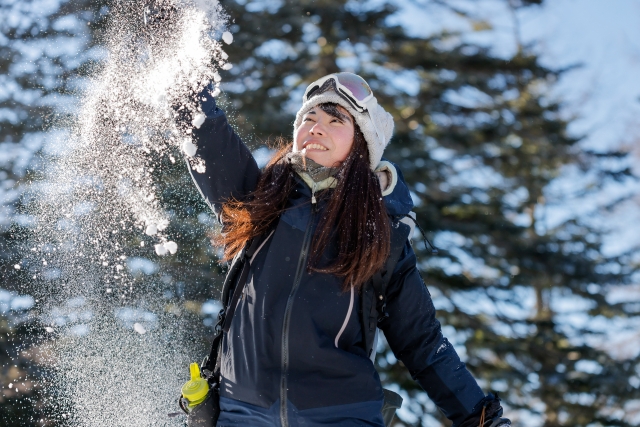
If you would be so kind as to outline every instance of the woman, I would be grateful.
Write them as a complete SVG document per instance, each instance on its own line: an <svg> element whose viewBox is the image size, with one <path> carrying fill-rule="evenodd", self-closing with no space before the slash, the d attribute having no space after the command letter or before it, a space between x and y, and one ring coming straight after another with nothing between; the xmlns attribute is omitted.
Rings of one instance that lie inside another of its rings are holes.
<svg viewBox="0 0 640 427"><path fill-rule="evenodd" d="M416 268L416 258L408 240L401 241L401 254L392 254L391 235L414 205L401 175L392 163L381 161L383 151L392 136L393 118L379 105L365 81L355 74L339 73L322 78L308 87L294 124L294 142L280 151L261 172L248 149L239 139L209 93L205 90L201 107L207 119L194 133L198 148L197 155L205 161L205 172L190 171L196 184L224 227L218 243L224 247L226 260L247 256L244 275L234 276L238 289L227 308L219 360L221 413L217 426L384 426L381 413L383 390L369 353L372 346L366 326L368 307L363 309L372 281L391 265L384 294L376 300L380 327L396 357L404 363L412 375L455 426L510 425L503 417L498 397L484 395L442 332L429 294ZM254 243L250 258L245 252L249 242Z"/></svg>

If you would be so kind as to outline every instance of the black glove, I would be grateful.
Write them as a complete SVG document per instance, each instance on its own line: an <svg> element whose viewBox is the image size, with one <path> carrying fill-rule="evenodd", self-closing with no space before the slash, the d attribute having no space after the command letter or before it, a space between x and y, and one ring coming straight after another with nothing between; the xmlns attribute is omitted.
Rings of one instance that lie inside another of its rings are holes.
<svg viewBox="0 0 640 427"><path fill-rule="evenodd" d="M149 0L144 9L144 24L148 26L161 25L171 20L176 15L177 11L176 7L170 1L162 0Z"/></svg>
<svg viewBox="0 0 640 427"><path fill-rule="evenodd" d="M511 420L502 417L503 413L503 409L500 404L500 400L497 394L489 393L486 397L481 400L474 408L471 414L460 424L456 427L504 427L511 426Z"/></svg>
<svg viewBox="0 0 640 427"><path fill-rule="evenodd" d="M486 427L504 427L511 426L511 422L509 419L500 417L496 417L496 418L486 421L485 424Z"/></svg>
<svg viewBox="0 0 640 427"><path fill-rule="evenodd" d="M215 99L212 95L212 93L215 89L213 83L209 83L198 95L198 101L200 104L203 113L208 117L213 117L220 113L218 110Z"/></svg>
<svg viewBox="0 0 640 427"><path fill-rule="evenodd" d="M212 95L214 89L212 83L204 87L204 89L196 96L196 103L191 106L187 106L180 103L175 103L171 105L175 119L180 125L190 129L192 126L193 121L198 112L192 110L195 106L199 105L206 118L212 118L225 113L217 107L215 99Z"/></svg>

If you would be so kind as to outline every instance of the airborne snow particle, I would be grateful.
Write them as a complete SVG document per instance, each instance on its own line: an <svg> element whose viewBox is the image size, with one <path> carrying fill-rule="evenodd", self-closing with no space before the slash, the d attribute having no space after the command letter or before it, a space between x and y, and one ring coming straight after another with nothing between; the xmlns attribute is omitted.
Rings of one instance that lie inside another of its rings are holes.
<svg viewBox="0 0 640 427"><path fill-rule="evenodd" d="M54 331L55 330L51 327L45 327L45 331L49 333L53 333Z"/></svg>
<svg viewBox="0 0 640 427"><path fill-rule="evenodd" d="M199 129L200 127L204 122L206 117L205 114L200 112L194 117L192 122L193 126Z"/></svg>
<svg viewBox="0 0 640 427"><path fill-rule="evenodd" d="M144 334L147 332L143 325L142 325L139 323L134 323L133 327L135 331L136 332L140 334Z"/></svg>
<svg viewBox="0 0 640 427"><path fill-rule="evenodd" d="M157 227L158 231L162 231L166 229L168 227L169 223L166 219L160 219L162 220L158 221Z"/></svg>
<svg viewBox="0 0 640 427"><path fill-rule="evenodd" d="M192 166L195 170L197 172L201 174L205 172L206 171L206 167L203 162L198 162Z"/></svg>
<svg viewBox="0 0 640 427"><path fill-rule="evenodd" d="M223 71L224 70L229 70L233 68L233 65L231 63L227 63L222 66Z"/></svg>
<svg viewBox="0 0 640 427"><path fill-rule="evenodd" d="M14 267L16 270L20 270L21 268L20 264L15 264Z"/></svg>
<svg viewBox="0 0 640 427"><path fill-rule="evenodd" d="M197 146L189 139L185 139L183 142L182 147L183 151L186 155L190 157L194 157L196 153L197 149Z"/></svg>
<svg viewBox="0 0 640 427"><path fill-rule="evenodd" d="M175 254L177 251L177 245L176 243L172 241L169 241L165 243L164 246L171 254Z"/></svg>
<svg viewBox="0 0 640 427"><path fill-rule="evenodd" d="M160 243L155 245L155 250L157 254L158 255L162 256L166 254L167 252L167 248L163 245L165 244Z"/></svg>
<svg viewBox="0 0 640 427"><path fill-rule="evenodd" d="M223 33L222 36L223 41L227 44L231 44L233 41L233 35L229 32L227 31Z"/></svg>
<svg viewBox="0 0 640 427"><path fill-rule="evenodd" d="M144 233L150 236L156 235L158 230L156 225L155 224L152 224L148 225Z"/></svg>

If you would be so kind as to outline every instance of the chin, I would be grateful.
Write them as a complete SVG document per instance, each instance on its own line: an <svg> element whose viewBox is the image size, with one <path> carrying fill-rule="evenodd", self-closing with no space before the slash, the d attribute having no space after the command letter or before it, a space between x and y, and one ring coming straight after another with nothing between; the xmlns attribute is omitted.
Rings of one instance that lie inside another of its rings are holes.
<svg viewBox="0 0 640 427"><path fill-rule="evenodd" d="M329 168L337 166L340 166L340 162L336 162L325 158L317 159L315 159L311 157L308 157L312 160L322 166Z"/></svg>
<svg viewBox="0 0 640 427"><path fill-rule="evenodd" d="M325 156L311 155L307 155L306 157L321 165L326 167L330 167L334 165L331 163L337 163L335 162L331 162L331 159L326 158Z"/></svg>

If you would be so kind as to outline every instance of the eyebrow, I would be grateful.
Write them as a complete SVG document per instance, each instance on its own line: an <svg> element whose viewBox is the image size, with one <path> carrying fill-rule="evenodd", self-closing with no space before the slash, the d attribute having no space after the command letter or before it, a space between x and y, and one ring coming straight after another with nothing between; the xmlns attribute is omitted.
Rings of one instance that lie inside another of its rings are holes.
<svg viewBox="0 0 640 427"><path fill-rule="evenodd" d="M337 115L330 114L326 112L324 113L328 114L333 117L342 121L346 121L350 123L352 122L350 117L348 115L344 114L341 112L336 108L335 110ZM310 110L304 115L308 115L312 114L317 115L317 114L314 108Z"/></svg>
<svg viewBox="0 0 640 427"><path fill-rule="evenodd" d="M342 113L338 110L337 111L338 117L334 116L336 118L344 121L351 122L351 118L347 115Z"/></svg>

